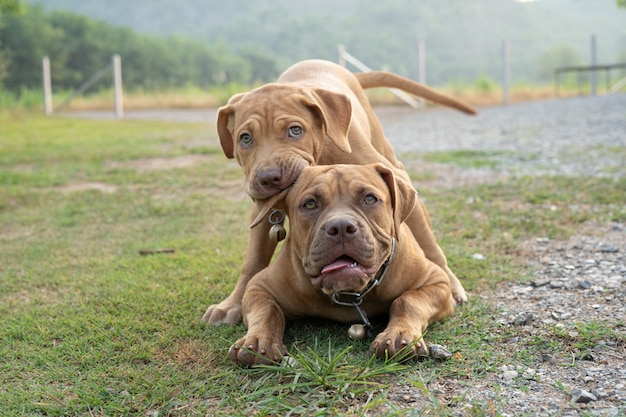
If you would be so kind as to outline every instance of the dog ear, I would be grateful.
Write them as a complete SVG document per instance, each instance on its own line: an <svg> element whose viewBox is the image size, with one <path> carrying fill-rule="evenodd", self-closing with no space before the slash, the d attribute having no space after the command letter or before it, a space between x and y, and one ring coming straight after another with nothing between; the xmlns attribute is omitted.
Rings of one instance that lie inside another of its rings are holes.
<svg viewBox="0 0 626 417"><path fill-rule="evenodd" d="M223 151L227 158L232 159L234 158L234 142L229 127L229 123L234 112L235 111L234 104L240 100L247 93L243 93L232 96L227 105L219 108L217 115L217 131Z"/></svg>
<svg viewBox="0 0 626 417"><path fill-rule="evenodd" d="M409 217L417 203L417 193L414 187L408 182L395 176L392 170L379 163L373 165L375 170L379 173L389 188L394 219L394 227L396 231L396 235L398 234L399 226Z"/></svg>
<svg viewBox="0 0 626 417"><path fill-rule="evenodd" d="M324 124L327 136L343 151L347 153L351 153L351 149L348 138L348 132L352 118L352 108L350 98L346 95L323 89L312 89L315 104L314 107Z"/></svg>
<svg viewBox="0 0 626 417"><path fill-rule="evenodd" d="M263 200L255 200L255 208L258 212L257 217L251 222L250 227L251 228L255 227L262 222L265 217L266 219L271 210L279 208L284 210L284 201L291 187L290 187L283 190L279 193L267 199Z"/></svg>

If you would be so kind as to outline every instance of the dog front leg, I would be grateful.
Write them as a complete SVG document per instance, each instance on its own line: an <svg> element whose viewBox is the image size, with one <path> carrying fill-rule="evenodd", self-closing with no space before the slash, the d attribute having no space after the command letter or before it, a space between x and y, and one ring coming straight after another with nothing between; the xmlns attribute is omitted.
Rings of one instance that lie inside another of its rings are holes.
<svg viewBox="0 0 626 417"><path fill-rule="evenodd" d="M369 350L380 358L392 357L405 349L412 344L410 356L416 357L429 355L425 343L422 339L422 335L429 324L452 314L454 310L450 298L450 289L448 283L439 283L431 285L423 286L418 289L406 291L391 304L388 325L384 331L378 334Z"/></svg>
<svg viewBox="0 0 626 417"><path fill-rule="evenodd" d="M229 357L234 361L246 366L251 366L261 364L276 364L282 361L283 356L287 355L287 350L283 343L283 339L285 324L285 317L282 310L274 298L267 292L258 288L246 290L243 302L244 322L248 328L246 335L235 342L229 350Z"/></svg>
<svg viewBox="0 0 626 417"><path fill-rule="evenodd" d="M269 231L271 226L268 221L263 221L250 230L246 253L244 257L242 272L231 294L224 300L218 304L209 306L201 319L210 324L237 324L242 318L241 305L243 296L248 283L253 276L267 266L268 266L277 244L268 238ZM251 223L260 214L259 207L256 203L252 209Z"/></svg>

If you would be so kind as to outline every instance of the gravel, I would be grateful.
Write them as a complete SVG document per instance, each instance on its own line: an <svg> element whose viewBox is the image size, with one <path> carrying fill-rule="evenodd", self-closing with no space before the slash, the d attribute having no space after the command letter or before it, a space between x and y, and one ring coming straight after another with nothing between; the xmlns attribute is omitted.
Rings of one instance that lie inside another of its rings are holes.
<svg viewBox="0 0 626 417"><path fill-rule="evenodd" d="M427 387L440 400L463 397L463 405L455 407L457 415L475 415L471 408L481 403L487 415L517 416L626 416L626 347L623 342L626 331L626 227L622 224L590 224L584 230L578 230L568 241L553 241L541 235L524 244L533 275L531 282L502 284L497 290L469 295L480 297L498 312L494 318L503 329L515 330L516 337L488 347L502 357L511 356L511 362L489 371L471 383L448 379L432 380ZM500 178L518 175L581 175L615 179L625 175L626 135L626 94L609 96L581 97L480 109L478 117L470 117L448 110L430 110L418 113L405 109L376 109L387 134L409 170L442 173L432 180L427 180L428 185L455 187L470 183L495 181ZM455 151L460 150L479 151L496 163L485 168L457 168L430 163L411 161L410 152ZM552 349L541 350L539 341L554 340L557 331L565 343L573 343L593 330L594 324L615 331L579 352L579 356L553 354ZM391 392L400 403L416 408L430 406L422 393L405 386L397 386ZM540 359L531 367L516 361L510 353L538 345L533 353Z"/></svg>
<svg viewBox="0 0 626 417"><path fill-rule="evenodd" d="M377 109L385 131L397 153L469 150L495 153L500 162L498 169L508 174L524 173L571 175L587 174L604 177L624 175L624 152L616 153L615 149L624 147L626 143L626 94L617 94L609 96L577 97L567 99L531 102L479 109L479 115L471 117L451 110L431 110L419 112L405 108Z"/></svg>
<svg viewBox="0 0 626 417"><path fill-rule="evenodd" d="M547 241L541 238L528 243L529 262L533 265L533 279L528 283L510 283L499 288L497 292L478 295L494 306L500 314L495 318L502 327L518 327L518 335L495 349L514 351L531 346L534 340L554 340L554 333L558 332L565 341L569 340L573 343L599 324L605 329L607 324L618 334L626 335L626 227L616 223L597 230L582 231L565 242ZM527 413L538 416L559 415L580 416L589 411L592 415L613 416L626 415L626 346L616 342L616 338L607 333L588 350L580 350L577 356L555 355L550 352L534 351L542 360L529 369L513 362L505 368L488 375L480 384L502 381L502 389L496 395L503 401L505 414L512 416ZM470 389L469 397L482 398L485 394L478 385Z"/></svg>

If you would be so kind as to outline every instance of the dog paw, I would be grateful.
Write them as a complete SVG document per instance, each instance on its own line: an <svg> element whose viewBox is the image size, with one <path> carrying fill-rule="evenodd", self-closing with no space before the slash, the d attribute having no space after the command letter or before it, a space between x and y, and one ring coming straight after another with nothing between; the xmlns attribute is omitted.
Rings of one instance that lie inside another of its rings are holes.
<svg viewBox="0 0 626 417"><path fill-rule="evenodd" d="M283 357L287 355L287 350L281 340L270 338L260 338L246 335L230 347L229 356L233 361L246 366L251 366L263 364L277 364L281 362Z"/></svg>
<svg viewBox="0 0 626 417"><path fill-rule="evenodd" d="M202 320L210 324L216 325L221 324L227 324L232 325L242 321L242 311L241 302L234 302L229 299L227 299L216 305L212 305L208 307L202 318Z"/></svg>
<svg viewBox="0 0 626 417"><path fill-rule="evenodd" d="M451 292L452 306L460 305L464 303L468 300L468 298L465 291L463 287L459 285L459 286L455 288L454 285Z"/></svg>
<svg viewBox="0 0 626 417"><path fill-rule="evenodd" d="M450 280L450 285L452 306L460 305L466 302L468 298L466 293L461 282L451 270L447 269L446 268L446 272Z"/></svg>
<svg viewBox="0 0 626 417"><path fill-rule="evenodd" d="M390 330L386 330L377 336L371 345L370 352L375 353L378 358L383 359L390 358L400 354L405 359L424 357L428 357L428 350L420 333L409 330L402 331Z"/></svg>

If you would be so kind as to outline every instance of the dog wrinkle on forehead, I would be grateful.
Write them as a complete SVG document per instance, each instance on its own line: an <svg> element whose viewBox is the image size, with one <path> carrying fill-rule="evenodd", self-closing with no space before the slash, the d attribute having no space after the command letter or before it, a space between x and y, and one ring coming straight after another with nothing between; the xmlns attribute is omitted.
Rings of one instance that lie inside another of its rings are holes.
<svg viewBox="0 0 626 417"><path fill-rule="evenodd" d="M295 123L299 124L304 127L306 124L301 118L285 113L279 113L270 121L272 126L273 126L277 129L283 133L290 126Z"/></svg>
<svg viewBox="0 0 626 417"><path fill-rule="evenodd" d="M360 170L358 166L350 166L345 165L341 166L338 166L328 172L328 175L334 175L334 180L340 187L342 192L346 193L356 188L361 189L368 185L372 186L372 178L367 176Z"/></svg>
<svg viewBox="0 0 626 417"><path fill-rule="evenodd" d="M351 199L356 195L361 195L364 189L371 188L371 182L359 172L353 169L331 169L323 174L316 177L317 182L328 185L333 184L332 189L328 191L332 196L333 199L338 198L346 198Z"/></svg>
<svg viewBox="0 0 626 417"><path fill-rule="evenodd" d="M259 135L264 125L263 119L261 115L257 113L248 116L239 126L237 130L237 136L243 131L249 131L253 136Z"/></svg>

